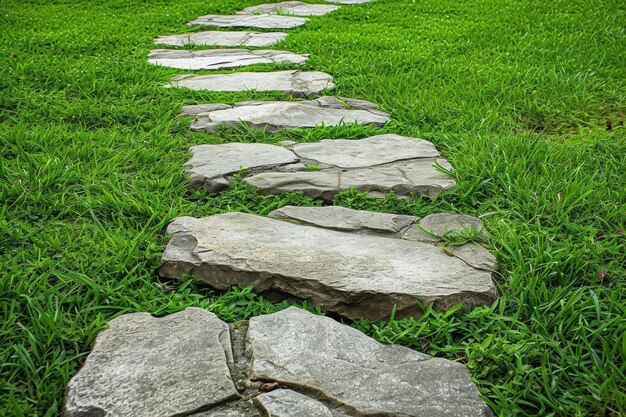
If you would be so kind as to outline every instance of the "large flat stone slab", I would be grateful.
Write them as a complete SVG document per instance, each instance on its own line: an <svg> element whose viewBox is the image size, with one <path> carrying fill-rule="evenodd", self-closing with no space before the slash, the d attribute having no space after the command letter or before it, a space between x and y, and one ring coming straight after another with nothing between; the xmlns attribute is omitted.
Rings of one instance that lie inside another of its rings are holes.
<svg viewBox="0 0 626 417"><path fill-rule="evenodd" d="M361 100L355 100L333 97L321 97L315 100L301 101L259 101L239 102L232 106L222 104L216 105L194 105L182 107L182 115L197 115L196 120L191 123L191 130L212 132L221 127L230 127L239 125L243 123L254 129L263 130L273 132L284 129L305 128L312 128L320 126L335 126L355 123L382 126L389 121L389 115L377 109L375 104Z"/></svg>
<svg viewBox="0 0 626 417"><path fill-rule="evenodd" d="M124 315L110 322L111 327L100 332L95 345L84 366L69 384L63 411L63 417L107 416L196 417L353 417L371 415L390 417L491 417L491 412L482 400L464 365L444 359L431 357L399 346L383 345L353 328L293 307L271 315L261 316L229 326L207 311L192 307L159 320L141 312ZM169 365L167 374L162 371L164 365ZM188 379L180 378L187 371Z"/></svg>
<svg viewBox="0 0 626 417"><path fill-rule="evenodd" d="M206 31L194 33L171 35L158 37L154 41L155 44L159 44L177 46L183 46L189 44L207 46L239 46L262 47L275 45L286 38L287 34L283 32L257 32L235 31Z"/></svg>
<svg viewBox="0 0 626 417"><path fill-rule="evenodd" d="M326 89L332 89L335 85L332 81L332 77L326 73L314 71L307 72L293 70L289 71L263 72L241 72L226 74L196 75L188 74L174 77L171 86L189 88L195 90L200 90L230 92L235 92L252 90L261 91L278 91L298 97L305 97L317 94Z"/></svg>
<svg viewBox="0 0 626 417"><path fill-rule="evenodd" d="M107 329L101 331L97 337L91 353L78 373L69 383L63 413L65 417L102 416L126 416L141 417L172 416L187 413L240 397L231 377L229 365L232 360L228 326L208 311L189 307L185 311L162 318L155 318L146 313L127 314L110 321Z"/></svg>
<svg viewBox="0 0 626 417"><path fill-rule="evenodd" d="M248 27L264 29L289 29L301 26L305 24L307 20L306 18L290 16L284 16L265 14L257 14L245 15L240 14L238 15L208 15L202 16L188 23L189 26L199 25L204 26L227 27Z"/></svg>
<svg viewBox="0 0 626 417"><path fill-rule="evenodd" d="M324 4L317 4L305 3L298 1L286 1L277 3L264 4L248 7L237 13L240 14L259 14L282 15L307 16L321 16L336 10L341 6L336 6Z"/></svg>
<svg viewBox="0 0 626 417"><path fill-rule="evenodd" d="M231 68L235 68L257 64L281 64L285 63L300 64L305 63L309 56L285 51L267 50L225 49L197 50L181 50L157 49L150 52L148 56L148 62L155 65L191 70L214 70Z"/></svg>
<svg viewBox="0 0 626 417"><path fill-rule="evenodd" d="M490 271L473 266L467 261L431 243L401 239L399 235L379 236L305 225L241 213L225 213L199 219L188 217L176 218L167 229L172 237L163 254L159 275L168 278L178 278L189 272L218 289L225 289L233 285L244 287L249 285L272 298L284 299L286 295L320 305L324 309L352 319L366 317L375 320L388 318L395 304L397 318L420 314L416 299L425 304L434 302L436 308L445 310L460 302L470 307L492 302L495 298L495 290ZM476 264L483 262L483 258L476 260Z"/></svg>
<svg viewBox="0 0 626 417"><path fill-rule="evenodd" d="M258 155L259 144L200 145L192 148L192 159L185 164L193 188L205 188L212 192L222 191L228 187L230 176L241 168L253 168L243 181L258 188L264 193L273 194L283 191L300 191L310 197L332 201L337 193L353 188L380 197L392 192L403 198L424 194L433 196L440 192L454 188L455 182L452 177L436 168L437 164L452 169L446 160L442 158L432 143L419 139L389 134L357 140L323 140L318 143L295 144L288 149L272 145L264 145L262 157ZM212 167L207 172L206 167Z"/></svg>

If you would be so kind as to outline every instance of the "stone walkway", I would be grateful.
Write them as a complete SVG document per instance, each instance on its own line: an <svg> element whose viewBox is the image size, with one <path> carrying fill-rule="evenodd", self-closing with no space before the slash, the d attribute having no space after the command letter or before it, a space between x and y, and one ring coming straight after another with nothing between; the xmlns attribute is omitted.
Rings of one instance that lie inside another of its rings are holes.
<svg viewBox="0 0 626 417"><path fill-rule="evenodd" d="M192 307L159 319L145 313L125 314L113 320L99 333L85 364L69 383L63 408L64 417L104 416L287 417L407 416L426 417L492 417L464 365L397 346L385 346L347 325L294 308L228 325L206 310ZM234 212L200 218L178 217L166 229L171 236L158 271L160 276L174 280L189 273L218 289L249 286L272 301L307 302L349 319L385 320L395 308L395 318L420 315L416 300L444 311L459 303L469 308L494 302L496 292L492 277L496 258L477 242L488 237L479 218L453 213L436 213L423 218L334 207L282 207L266 217ZM203 188L214 194L228 189L233 175L242 172L245 182L265 193L296 191L331 204L336 194L352 188L380 198L391 192L406 200L420 194L433 196L454 188L453 169L431 142L389 133L356 140L326 139L316 143L283 142L279 145L244 143L193 146L185 169L193 189ZM242 124L271 133L279 130L351 124L386 125L391 117L373 103L359 99L318 95L335 87L332 76L318 71L281 71L175 76L167 87L226 92L248 91L276 91L311 100L251 101L231 105L212 103L184 106L181 116L195 116L191 130L213 132ZM151 64L189 70L210 70L236 68L259 63L303 64L309 56L286 51L250 49L156 49L147 56ZM288 1L248 7L231 16L205 15L188 24L226 28L293 29L316 17L338 10L341 6ZM190 44L213 47L266 47L276 45L288 36L285 32L211 31L163 36L154 43L178 47ZM370 0L328 0L343 5L366 3ZM449 241L460 236L473 236L463 245Z"/></svg>

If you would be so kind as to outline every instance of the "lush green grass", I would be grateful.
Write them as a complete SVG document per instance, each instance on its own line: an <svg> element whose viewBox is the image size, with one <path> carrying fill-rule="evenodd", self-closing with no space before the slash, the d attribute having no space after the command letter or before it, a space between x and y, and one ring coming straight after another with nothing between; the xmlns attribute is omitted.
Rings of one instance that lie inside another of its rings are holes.
<svg viewBox="0 0 626 417"><path fill-rule="evenodd" d="M625 3L616 0L378 0L368 5L346 7L296 30L277 48L312 54L307 68L326 71L335 76L338 94L375 101L395 119L384 131L423 137L436 143L456 168L458 189L434 200L420 198L407 202L389 196L382 201L348 191L335 202L350 207L420 215L449 209L483 217L490 234L489 247L497 254L502 297L492 306L453 313L426 312L420 319L371 323L364 320L352 324L379 339L467 363L486 400L500 416L614 416L626 414L626 236L617 232L626 229L626 137L623 125L626 87ZM327 137L362 138L375 130L350 126L266 135L238 129L213 135L188 132L188 119L174 118L182 104L282 97L275 94L219 94L160 88L177 71L148 65L145 60L154 36L191 31L184 23L204 13L231 13L262 0L63 1L5 0L0 5L1 120L0 133L0 415L56 416L67 380L76 372L97 332L114 316L137 310L163 315L193 305L208 308L229 321L280 309L247 290L234 289L219 295L188 278L178 283L159 282L154 273L166 240L162 229L179 214L200 216L234 209L264 214L285 204L320 204L294 193L265 198L241 183L222 195L189 194L182 168L190 144L238 141L318 140Z"/></svg>

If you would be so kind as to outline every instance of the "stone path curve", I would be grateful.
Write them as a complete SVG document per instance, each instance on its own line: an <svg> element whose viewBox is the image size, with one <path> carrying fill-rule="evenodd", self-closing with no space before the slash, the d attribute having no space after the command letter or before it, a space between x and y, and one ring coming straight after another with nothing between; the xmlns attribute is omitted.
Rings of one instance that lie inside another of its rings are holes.
<svg viewBox="0 0 626 417"><path fill-rule="evenodd" d="M192 307L159 319L145 313L125 314L109 322L108 327L100 332L81 370L69 381L62 416L207 417L339 417L373 415L389 417L493 417L463 365L398 346L385 346L347 325L294 308L228 325L206 310ZM250 286L271 300L307 301L349 319L387 320L393 309L397 318L421 314L415 300L445 310L460 302L469 307L490 303L497 297L491 274L496 260L479 242L487 237L480 219L455 213L435 213L423 218L350 209L336 206L313 207L286 206L265 217L242 213L224 213L203 218L179 217L167 227L171 238L162 256L159 276L176 279L189 272L218 289ZM417 194L435 195L455 187L450 165L429 141L390 134L355 140L329 139L314 143L284 142L281 146L255 143L192 146L192 157L185 167L192 187L219 193L229 187L232 175L246 168L244 181L267 194L291 190L331 202L335 193L352 188L381 197L391 191L405 199ZM356 99L326 96L304 101L251 101L230 105L210 103L186 106L182 114L197 116L190 129L210 131L243 123L266 131L357 123L383 126L390 118L373 103ZM316 95L335 86L329 74L291 70L204 75L187 74L174 77L168 86L214 91L278 91L302 97ZM236 49L178 50L152 50L148 62L183 69L221 69L260 63L304 63L308 56L284 51ZM288 29L306 24L307 18L282 15L318 16L337 10L339 6L290 1L248 7L232 16L205 15L189 23L194 25ZM284 40L286 33L207 31L156 38L156 44L265 47ZM328 0L340 4L361 4L370 0ZM455 237L464 236L466 244L450 243Z"/></svg>

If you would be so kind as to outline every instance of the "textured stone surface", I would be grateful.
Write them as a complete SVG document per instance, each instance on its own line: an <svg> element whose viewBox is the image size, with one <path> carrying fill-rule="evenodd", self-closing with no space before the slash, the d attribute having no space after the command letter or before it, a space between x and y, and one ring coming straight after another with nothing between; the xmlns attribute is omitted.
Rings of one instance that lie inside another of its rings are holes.
<svg viewBox="0 0 626 417"><path fill-rule="evenodd" d="M202 16L195 20L188 23L189 26L197 25L223 27L248 27L266 29L289 29L304 25L307 20L306 18L290 16L283 16L264 14L258 15L208 15Z"/></svg>
<svg viewBox="0 0 626 417"><path fill-rule="evenodd" d="M401 347L383 345L353 328L293 307L271 315L261 316L229 326L207 311L192 307L159 320L144 313L126 314L112 321L109 328L101 331L84 367L70 382L64 410L65 417L109 416L194 417L355 417L359 416L408 417L490 417L491 413L479 396L464 365L439 358L435 358ZM269 392L262 387L264 381L275 388ZM238 384L235 392L232 381Z"/></svg>
<svg viewBox="0 0 626 417"><path fill-rule="evenodd" d="M404 231L419 221L420 217L356 210L338 206L313 207L286 206L269 213L270 217L297 223L312 225L323 228L369 234L400 236Z"/></svg>
<svg viewBox="0 0 626 417"><path fill-rule="evenodd" d="M142 417L171 416L189 412L239 397L227 365L233 360L227 325L207 311L195 308L189 308L184 311L161 318L155 318L146 313L127 314L111 321L108 328L100 332L89 356L80 371L69 383L64 408L64 417L105 416L125 416Z"/></svg>
<svg viewBox="0 0 626 417"><path fill-rule="evenodd" d="M148 62L155 65L191 70L212 70L241 67L255 64L286 63L301 64L307 61L308 55L295 54L287 51L265 50L229 49L189 50L156 49L150 52L148 56Z"/></svg>
<svg viewBox="0 0 626 417"><path fill-rule="evenodd" d="M212 132L221 127L230 127L245 123L251 128L273 132L283 129L304 128L311 128L323 125L328 126L337 126L343 124L372 124L376 126L382 126L389 121L389 115L377 109L375 104L360 100L349 100L333 97L321 97L315 100L299 101L257 101L241 102L220 110L206 111L204 105L183 106L182 115L197 115L197 119L191 124L191 130Z"/></svg>
<svg viewBox="0 0 626 417"><path fill-rule="evenodd" d="M264 4L248 7L237 13L240 14L260 14L306 16L320 16L336 10L341 6L305 3L297 1L286 1L277 3Z"/></svg>
<svg viewBox="0 0 626 417"><path fill-rule="evenodd" d="M252 90L263 91L278 91L300 97L318 94L325 89L331 89L335 86L330 75L322 72L305 72L293 70L289 71L263 72L241 72L226 74L196 75L183 75L173 78L172 85L178 87L184 87L196 90L202 90L232 92Z"/></svg>
<svg viewBox="0 0 626 417"><path fill-rule="evenodd" d="M302 225L241 213L225 213L200 219L181 217L172 222L168 229L172 237L163 255L159 274L167 278L177 278L188 272L219 289L225 289L232 285L250 286L275 298L287 295L321 305L324 309L352 319L365 317L376 320L388 317L393 306L397 305L396 317L420 314L415 302L417 298L424 304L435 302L436 308L446 309L460 302L470 307L492 302L496 294L490 272L472 267L466 262L432 244L393 238L343 232Z"/></svg>
<svg viewBox="0 0 626 417"><path fill-rule="evenodd" d="M154 39L155 44L160 44L178 46L183 46L189 44L211 46L241 46L260 47L271 46L285 39L288 34L281 32L256 32L234 31L205 31L195 33L164 36Z"/></svg>

